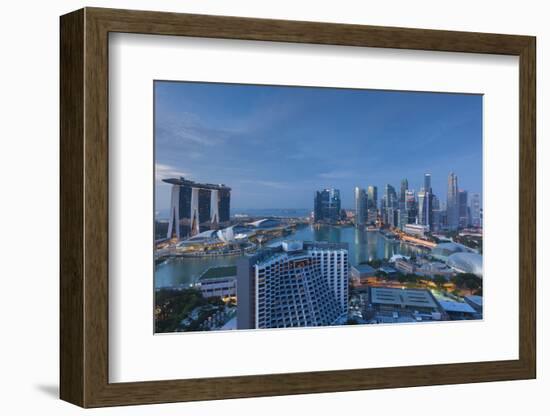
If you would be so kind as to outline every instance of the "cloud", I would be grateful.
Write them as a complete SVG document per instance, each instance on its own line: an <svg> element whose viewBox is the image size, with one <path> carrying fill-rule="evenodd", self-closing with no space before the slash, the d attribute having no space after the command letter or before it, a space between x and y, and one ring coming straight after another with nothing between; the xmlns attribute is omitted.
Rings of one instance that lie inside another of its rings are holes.
<svg viewBox="0 0 550 416"><path fill-rule="evenodd" d="M155 123L155 137L157 142L157 146L164 150L169 149L184 149L187 151L192 147L196 149L198 147L211 147L220 145L233 136L240 133L238 130L225 127L217 127L210 124L196 114L185 112L158 113Z"/></svg>
<svg viewBox="0 0 550 416"><path fill-rule="evenodd" d="M307 159L312 157L311 153L304 152L302 151L294 151L286 154L286 159L299 161Z"/></svg>
<svg viewBox="0 0 550 416"><path fill-rule="evenodd" d="M177 121L173 120L157 121L156 134L157 140L173 145L177 145L181 144L185 145L194 144L202 146L213 146L225 140L225 136L224 132L208 128L201 125L194 125L190 124L185 120L181 120Z"/></svg>
<svg viewBox="0 0 550 416"><path fill-rule="evenodd" d="M263 97L258 104L243 112L236 114L230 118L224 117L220 120L207 115L202 115L188 111L182 111L177 108L171 109L164 109L157 111L155 123L155 133L158 143L162 149L169 147L173 150L200 146L215 147L220 147L228 141L236 139L250 143L263 143L262 132L271 132L281 124L296 116L303 106L300 100L277 97ZM193 107L193 103L187 103L186 107ZM215 109L212 114L219 110Z"/></svg>
<svg viewBox="0 0 550 416"><path fill-rule="evenodd" d="M170 165L157 163L155 165L155 180L160 183L164 179L178 177L184 177L189 176L189 173L183 171L177 168Z"/></svg>
<svg viewBox="0 0 550 416"><path fill-rule="evenodd" d="M353 173L349 171L340 171L336 170L338 171L333 171L325 172L318 174L318 177L324 179L341 179L348 178L353 176Z"/></svg>
<svg viewBox="0 0 550 416"><path fill-rule="evenodd" d="M251 185L255 185L272 188L275 189L288 189L293 188L293 184L288 183L284 182L275 181L263 180L259 180L245 179L240 181L241 183L245 183Z"/></svg>

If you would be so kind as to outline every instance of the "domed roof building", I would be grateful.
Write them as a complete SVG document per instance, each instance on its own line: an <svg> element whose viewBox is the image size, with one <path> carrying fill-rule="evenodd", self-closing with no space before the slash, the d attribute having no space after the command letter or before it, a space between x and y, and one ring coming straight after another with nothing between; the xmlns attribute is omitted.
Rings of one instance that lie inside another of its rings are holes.
<svg viewBox="0 0 550 416"><path fill-rule="evenodd" d="M238 232L235 230L235 226L230 226L232 227L225 228L217 231L217 237L225 243L233 243L246 240L248 236L248 233Z"/></svg>
<svg viewBox="0 0 550 416"><path fill-rule="evenodd" d="M203 247L203 248L218 244L220 241L215 230L207 230L193 236L185 240L179 242L176 246L177 249L183 251L196 249L199 247Z"/></svg>
<svg viewBox="0 0 550 416"><path fill-rule="evenodd" d="M473 251L464 245L452 242L444 242L446 243L441 243L436 246L432 249L431 256L437 259L443 261L447 261L448 257L456 253L470 253Z"/></svg>
<svg viewBox="0 0 550 416"><path fill-rule="evenodd" d="M449 256L446 263L450 267L454 270L460 273L472 273L476 275L481 278L483 273L482 256L476 253L468 252L459 252Z"/></svg>
<svg viewBox="0 0 550 416"><path fill-rule="evenodd" d="M215 239L217 238L216 231L212 230L206 230L187 239L186 241L195 242L204 242Z"/></svg>
<svg viewBox="0 0 550 416"><path fill-rule="evenodd" d="M255 229L265 229L276 228L281 226L281 221L277 219L270 218L266 218L264 219L263 219L248 223L247 225Z"/></svg>
<svg viewBox="0 0 550 416"><path fill-rule="evenodd" d="M225 243L231 243L235 241L235 235L233 227L229 227L224 229L218 230L216 234L219 239Z"/></svg>

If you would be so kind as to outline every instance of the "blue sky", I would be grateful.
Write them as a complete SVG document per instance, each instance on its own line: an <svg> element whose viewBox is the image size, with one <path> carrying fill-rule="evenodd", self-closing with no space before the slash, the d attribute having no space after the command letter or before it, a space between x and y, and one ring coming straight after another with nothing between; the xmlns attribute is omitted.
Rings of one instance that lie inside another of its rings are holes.
<svg viewBox="0 0 550 416"><path fill-rule="evenodd" d="M312 208L314 190L335 187L341 190L343 207L353 207L353 187L377 185L381 196L386 182L398 188L402 178L408 178L410 188L419 190L425 173L431 173L434 192L444 201L446 197L447 174L453 170L458 176L459 188L482 193L482 96L476 95L363 90L196 83L157 81L155 85L155 109L156 211L167 209L169 204L169 186L161 182L161 178L183 176L193 180L226 184L232 188L232 208Z"/></svg>

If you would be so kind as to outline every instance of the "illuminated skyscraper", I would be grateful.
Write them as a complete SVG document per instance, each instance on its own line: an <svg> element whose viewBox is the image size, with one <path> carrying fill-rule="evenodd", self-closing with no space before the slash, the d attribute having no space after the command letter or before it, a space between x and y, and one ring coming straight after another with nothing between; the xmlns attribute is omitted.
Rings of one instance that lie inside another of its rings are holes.
<svg viewBox="0 0 550 416"><path fill-rule="evenodd" d="M472 225L475 227L481 227L481 201L480 194L478 193L472 193L470 199L470 208L472 220Z"/></svg>
<svg viewBox="0 0 550 416"><path fill-rule="evenodd" d="M341 212L341 206L340 191L337 189L331 188L316 192L314 198L314 222L336 222L340 218Z"/></svg>
<svg viewBox="0 0 550 416"><path fill-rule="evenodd" d="M432 207L434 210L438 210L442 207L440 207L440 203L439 199L436 195L432 195Z"/></svg>
<svg viewBox="0 0 550 416"><path fill-rule="evenodd" d="M367 194L363 188L356 187L354 192L355 206L355 224L358 226L364 226L367 219Z"/></svg>
<svg viewBox="0 0 550 416"><path fill-rule="evenodd" d="M370 209L376 209L378 208L377 187L375 186L369 185L371 186L368 186L367 194L368 200L368 204L367 208Z"/></svg>
<svg viewBox="0 0 550 416"><path fill-rule="evenodd" d="M427 173L424 176L424 190L428 192L432 193L431 180L431 174Z"/></svg>
<svg viewBox="0 0 550 416"><path fill-rule="evenodd" d="M422 190L418 192L418 224L425 225L426 225L426 211L425 207L426 203L426 193L422 187Z"/></svg>
<svg viewBox="0 0 550 416"><path fill-rule="evenodd" d="M436 232L440 230L442 222L442 217L443 217L439 199L438 199L436 195L432 195L432 219L431 230Z"/></svg>
<svg viewBox="0 0 550 416"><path fill-rule="evenodd" d="M388 184L386 184L385 193L386 207L390 208L394 208L397 206L398 198L397 200L397 195L395 189L392 185Z"/></svg>
<svg viewBox="0 0 550 416"><path fill-rule="evenodd" d="M452 171L448 177L447 204L447 225L449 229L454 230L458 229L459 221L458 191L458 178Z"/></svg>
<svg viewBox="0 0 550 416"><path fill-rule="evenodd" d="M423 180L423 185L418 195L418 224L425 225L431 228L433 227L433 194L431 184L431 173L425 173Z"/></svg>
<svg viewBox="0 0 550 416"><path fill-rule="evenodd" d="M408 181L406 178L402 178L400 186L400 191L398 200L397 219L397 226L402 230L408 221L408 215L406 209L406 197L408 189Z"/></svg>
<svg viewBox="0 0 550 416"><path fill-rule="evenodd" d="M408 189L408 181L405 177L401 182L399 200L399 207L400 209L404 208L405 204L406 197L406 193Z"/></svg>
<svg viewBox="0 0 550 416"><path fill-rule="evenodd" d="M428 226L429 229L431 229L433 225L433 208L432 204L433 198L432 193L423 189L418 194L418 223L422 225Z"/></svg>
<svg viewBox="0 0 550 416"><path fill-rule="evenodd" d="M415 194L414 190L408 190L406 193L405 205L405 209L407 218L406 219L406 223L411 224L415 223L416 218L417 214L417 207Z"/></svg>
<svg viewBox="0 0 550 416"><path fill-rule="evenodd" d="M470 224L468 205L468 192L465 190L460 190L458 193L458 204L459 226L462 228L469 226Z"/></svg>
<svg viewBox="0 0 550 416"><path fill-rule="evenodd" d="M378 216L378 209L377 190L377 186L369 185L367 191L367 223L372 224L376 223Z"/></svg>
<svg viewBox="0 0 550 416"><path fill-rule="evenodd" d="M395 212L398 207L398 200L396 192L394 187L390 184L386 184L385 191L382 202L381 207L381 213L384 223L390 225L395 226Z"/></svg>

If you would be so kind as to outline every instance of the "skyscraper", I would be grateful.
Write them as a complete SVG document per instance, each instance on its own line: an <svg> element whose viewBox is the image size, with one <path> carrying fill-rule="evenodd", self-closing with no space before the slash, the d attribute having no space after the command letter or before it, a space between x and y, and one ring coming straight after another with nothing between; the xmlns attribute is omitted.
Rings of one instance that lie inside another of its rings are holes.
<svg viewBox="0 0 550 416"><path fill-rule="evenodd" d="M470 199L470 208L472 220L472 225L475 227L481 227L481 201L480 194L478 193L472 193Z"/></svg>
<svg viewBox="0 0 550 416"><path fill-rule="evenodd" d="M367 194L363 188L356 187L354 192L355 206L355 224L358 226L364 226L367 219Z"/></svg>
<svg viewBox="0 0 550 416"><path fill-rule="evenodd" d="M441 209L440 202L436 195L432 195L432 222L431 229L436 232L440 230L442 222L442 211Z"/></svg>
<svg viewBox="0 0 550 416"><path fill-rule="evenodd" d="M425 222L426 215L426 211L425 207L426 203L426 193L423 187L418 193L418 224L425 225L426 225L426 220Z"/></svg>
<svg viewBox="0 0 550 416"><path fill-rule="evenodd" d="M398 227L399 225L399 219L398 214L399 210L400 209L388 207L390 208L386 208L385 213L385 221L384 219L385 224L390 226L393 227Z"/></svg>
<svg viewBox="0 0 550 416"><path fill-rule="evenodd" d="M447 204L447 225L450 230L457 230L459 223L459 218L458 195L458 178L452 171L448 177Z"/></svg>
<svg viewBox="0 0 550 416"><path fill-rule="evenodd" d="M198 233L207 229L215 229L221 224L227 223L230 218L230 196L231 188L222 184L218 185L212 184L201 184L181 177L177 178L162 179L164 183L172 184L171 195L169 224L168 227L167 238L175 238L179 239L198 234Z"/></svg>
<svg viewBox="0 0 550 416"><path fill-rule="evenodd" d="M367 221L370 225L376 223L378 216L378 209L377 190L377 186L369 185L367 191Z"/></svg>
<svg viewBox="0 0 550 416"><path fill-rule="evenodd" d="M367 194L368 198L368 209L377 209L378 207L377 191L377 187L375 186L369 185L371 186L368 186Z"/></svg>
<svg viewBox="0 0 550 416"><path fill-rule="evenodd" d="M397 227L402 230L403 230L407 222L408 217L405 209L400 208L398 209L397 210Z"/></svg>
<svg viewBox="0 0 550 416"><path fill-rule="evenodd" d="M424 178L424 190L428 192L432 193L431 180L431 174L427 173L425 173Z"/></svg>
<svg viewBox="0 0 550 416"><path fill-rule="evenodd" d="M415 223L416 218L417 214L417 207L415 194L414 190L408 190L406 193L405 207L406 215L406 223L410 224Z"/></svg>
<svg viewBox="0 0 550 416"><path fill-rule="evenodd" d="M405 177L401 182L400 190L399 203L399 207L400 209L404 208L405 205L406 193L408 189L408 181Z"/></svg>
<svg viewBox="0 0 550 416"><path fill-rule="evenodd" d="M394 187L390 184L386 184L384 197L383 198L382 212L382 216L384 223L390 225L394 226L395 222L395 211L398 206L398 201L396 192Z"/></svg>
<svg viewBox="0 0 550 416"><path fill-rule="evenodd" d="M285 241L278 247L265 249L253 256L240 258L237 262L237 295L238 299L237 324L239 329L250 328L275 328L333 325L338 318L348 313L348 252L346 243L308 243L300 241Z"/></svg>
<svg viewBox="0 0 550 416"><path fill-rule="evenodd" d="M432 202L433 200L431 192L424 190L418 191L418 222L419 224L428 226L431 229L433 225L433 209Z"/></svg>
<svg viewBox="0 0 550 416"><path fill-rule="evenodd" d="M397 205L397 195L395 189L392 185L388 184L386 184L385 192L386 206L389 208L395 208Z"/></svg>
<svg viewBox="0 0 550 416"><path fill-rule="evenodd" d="M423 180L423 185L418 195L418 223L433 228L433 194L431 184L431 173L425 173Z"/></svg>
<svg viewBox="0 0 550 416"><path fill-rule="evenodd" d="M439 198L435 195L432 195L432 207L434 210L438 210L441 209L440 204Z"/></svg>
<svg viewBox="0 0 550 416"><path fill-rule="evenodd" d="M468 205L468 192L465 190L459 190L458 195L458 206L459 226L462 228L469 226L470 224Z"/></svg>
<svg viewBox="0 0 550 416"><path fill-rule="evenodd" d="M341 204L340 193L338 189L331 188L329 189L325 189L321 191L316 191L314 199L314 222L336 222L340 218L341 208Z"/></svg>

